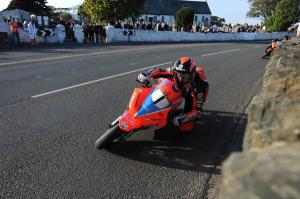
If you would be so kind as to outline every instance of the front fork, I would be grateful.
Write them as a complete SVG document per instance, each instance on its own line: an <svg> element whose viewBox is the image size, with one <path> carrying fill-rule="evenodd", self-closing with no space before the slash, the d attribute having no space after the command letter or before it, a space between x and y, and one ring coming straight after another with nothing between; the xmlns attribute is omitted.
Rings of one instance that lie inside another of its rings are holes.
<svg viewBox="0 0 300 199"><path fill-rule="evenodd" d="M119 122L122 117L123 116L119 116L119 117L110 124L109 123L109 128L111 128L116 125L118 125Z"/></svg>
<svg viewBox="0 0 300 199"><path fill-rule="evenodd" d="M120 141L118 142L124 141L136 132L137 131L131 131L133 132L126 133L122 133L122 135L118 138L114 141ZM121 121L122 116L119 116L118 118L114 120L110 125L109 123L109 128L111 128L119 124L120 119Z"/></svg>

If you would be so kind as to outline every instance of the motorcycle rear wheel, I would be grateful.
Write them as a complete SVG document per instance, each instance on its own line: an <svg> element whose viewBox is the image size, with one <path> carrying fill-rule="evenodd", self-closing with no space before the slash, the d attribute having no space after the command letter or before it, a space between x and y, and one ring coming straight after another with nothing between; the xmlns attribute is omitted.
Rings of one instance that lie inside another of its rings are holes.
<svg viewBox="0 0 300 199"><path fill-rule="evenodd" d="M120 126L116 125L106 131L105 133L98 138L94 144L94 146L98 149L104 149L109 147L113 142L115 140L121 136L122 134L122 130L118 127Z"/></svg>

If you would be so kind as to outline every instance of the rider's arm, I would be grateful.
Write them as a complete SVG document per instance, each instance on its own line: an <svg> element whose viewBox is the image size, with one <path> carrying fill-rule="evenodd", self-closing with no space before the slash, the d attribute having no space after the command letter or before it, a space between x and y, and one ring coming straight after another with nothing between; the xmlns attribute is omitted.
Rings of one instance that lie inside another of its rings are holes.
<svg viewBox="0 0 300 199"><path fill-rule="evenodd" d="M146 73L140 73L138 76L137 81L141 83L143 83L148 82L148 81L150 78L154 79L161 78L171 78L173 77L173 73L169 70L166 70L158 68L154 67L156 68L153 68Z"/></svg>
<svg viewBox="0 0 300 199"><path fill-rule="evenodd" d="M170 78L174 75L173 74L170 70L167 70L159 68L154 68L150 70L147 74L147 76L154 79L161 78Z"/></svg>

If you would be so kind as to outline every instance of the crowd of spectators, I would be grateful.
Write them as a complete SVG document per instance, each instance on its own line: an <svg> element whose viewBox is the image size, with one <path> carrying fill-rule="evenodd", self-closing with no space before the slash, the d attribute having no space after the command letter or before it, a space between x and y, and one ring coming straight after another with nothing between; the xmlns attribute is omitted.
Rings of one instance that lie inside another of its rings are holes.
<svg viewBox="0 0 300 199"><path fill-rule="evenodd" d="M85 43L104 43L106 40L106 31L107 27L112 27L121 29L136 30L161 31L166 31L189 32L196 33L194 32L209 33L219 33L242 32L269 32L264 25L233 24L211 25L200 24L196 25L196 24L184 27L177 28L174 24L169 24L165 22L159 22L161 21L147 23L142 19L135 22L128 20L122 21L110 22L108 26L106 26L101 23L92 24L92 23L69 20L63 20L61 17L56 19L50 19L48 26L48 28L55 28L59 23L65 27L66 39L72 41L76 41L74 33L74 27L77 22L77 24L81 23L81 27L83 34ZM5 20L9 24L11 33L10 38L11 42L20 44L20 41L17 29L23 29L28 33L28 26L31 22L24 21L23 23L14 19L10 18ZM35 22L36 29L40 28L38 24Z"/></svg>
<svg viewBox="0 0 300 199"><path fill-rule="evenodd" d="M105 42L106 36L106 34L105 27L99 23L93 24L95 25L90 24L86 24L83 22L82 21L81 28L82 28L85 40L88 43L100 43Z"/></svg>
<svg viewBox="0 0 300 199"><path fill-rule="evenodd" d="M157 21L159 22L151 22L147 23L143 20L140 20L134 23L130 21L119 21L113 24L115 28L129 29L142 30L163 31L179 31L190 32L215 33L220 32L224 33L233 32L269 32L266 28L265 26L256 24L257 25L239 24L224 24L220 26L215 25L195 24L190 26L184 27L179 28L174 25L176 24L170 24L163 22Z"/></svg>
<svg viewBox="0 0 300 199"><path fill-rule="evenodd" d="M58 23L64 26L65 28L66 38L67 40L76 41L74 34L74 27L76 23L79 24L81 24L82 31L84 36L84 41L87 43L98 43L105 42L106 35L105 28L102 24L98 23L95 24L71 20L64 21L61 17L59 20L51 20L49 24L49 28L54 28Z"/></svg>
<svg viewBox="0 0 300 199"><path fill-rule="evenodd" d="M65 28L66 40L72 41L76 41L74 33L74 27L77 22L77 24L81 23L81 26L84 37L84 41L87 43L96 43L105 42L106 38L106 34L105 27L99 23L94 24L82 22L71 20L64 20L60 17L55 19L50 19L47 28L53 29L59 24L63 25ZM28 21L24 21L22 22L17 19L11 18L13 17L9 17L4 19L4 23L5 21L9 26L8 38L13 45L13 43L20 44L19 32L20 30L24 30L25 32L29 32L28 27L32 20ZM46 28L41 26L35 21L35 25L36 29L41 29Z"/></svg>

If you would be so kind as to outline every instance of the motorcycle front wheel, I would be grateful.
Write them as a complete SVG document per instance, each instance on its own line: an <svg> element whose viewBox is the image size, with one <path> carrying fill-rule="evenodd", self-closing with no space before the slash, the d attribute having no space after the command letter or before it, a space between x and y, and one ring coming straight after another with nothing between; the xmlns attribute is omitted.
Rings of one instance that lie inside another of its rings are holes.
<svg viewBox="0 0 300 199"><path fill-rule="evenodd" d="M113 142L115 140L121 136L122 135L122 131L117 124L109 129L102 135L97 139L94 145L97 149L104 149L109 147Z"/></svg>

